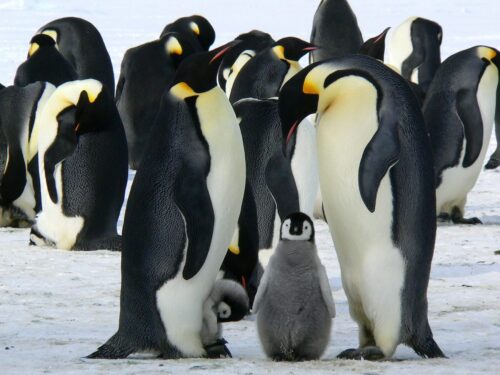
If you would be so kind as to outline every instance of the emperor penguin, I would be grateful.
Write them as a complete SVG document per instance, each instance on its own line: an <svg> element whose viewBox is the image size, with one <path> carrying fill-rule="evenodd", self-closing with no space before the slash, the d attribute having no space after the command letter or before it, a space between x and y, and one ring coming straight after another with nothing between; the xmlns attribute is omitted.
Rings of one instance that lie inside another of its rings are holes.
<svg viewBox="0 0 500 375"><path fill-rule="evenodd" d="M321 0L319 5L314 15L313 24L310 40L312 44L322 47L312 52L309 56L309 62L311 63L335 57L342 57L347 55L356 53L363 43L362 34L358 25L356 15L352 10L347 0Z"/></svg>
<svg viewBox="0 0 500 375"><path fill-rule="evenodd" d="M77 74L77 79L82 80L90 78L96 79L102 83L110 95L114 97L115 87L114 76L112 62L102 37L97 28L91 23L84 19L76 17L64 17L52 21L41 27L36 34L46 34L54 40L59 51L71 64L74 68Z"/></svg>
<svg viewBox="0 0 500 375"><path fill-rule="evenodd" d="M349 304L350 315L359 325L359 348L347 350L339 354L340 358L376 360L392 356L398 344L405 343L423 357L443 357L443 353L435 342L427 318L427 290L434 247L436 229L432 153L420 107L404 78L380 62L367 56L354 55L343 58L328 60L310 65L295 76L282 89L279 100L283 134L287 138L303 117L315 112L318 116L317 135L319 174L324 208L340 265L342 282Z"/></svg>
<svg viewBox="0 0 500 375"><path fill-rule="evenodd" d="M221 56L231 44L206 52L194 54L185 59L179 67L169 90L163 95L159 113L152 131L149 149L134 178L127 205L123 229L122 278L119 327L117 332L89 358L123 358L134 352L152 351L165 358L202 357L207 355L201 336L204 303L210 295L222 262L235 230L243 198L245 181L245 158L242 139L235 114L225 94L215 83Z"/></svg>
<svg viewBox="0 0 500 375"><path fill-rule="evenodd" d="M431 140L434 163L437 214L443 219L451 219L454 223L469 224L482 223L478 218L464 218L464 210L467 194L473 189L482 168L491 136L496 108L500 58L496 49L484 46L477 46L457 53L446 59L438 70L430 87L423 107L423 111Z"/></svg>
<svg viewBox="0 0 500 375"><path fill-rule="evenodd" d="M379 35L366 41L360 48L360 52L381 60L397 69L403 77L409 81L419 85L424 94L427 92L434 76L441 62L440 47L442 42L443 32L441 26L436 22L420 17L410 17L401 24L393 28L387 28Z"/></svg>
<svg viewBox="0 0 500 375"><path fill-rule="evenodd" d="M251 98L264 99L276 97L285 82L301 69L298 60L306 54L316 49L317 47L298 38L292 37L287 37L279 40L269 47L261 51L244 65L235 79L232 88L230 96L230 101L234 104L239 100L245 98Z"/></svg>
<svg viewBox="0 0 500 375"><path fill-rule="evenodd" d="M488 162L485 166L486 169L493 169L497 168L500 164L500 83L497 89L496 99L497 98L495 118L495 132L497 144L497 147L495 151L491 156Z"/></svg>
<svg viewBox="0 0 500 375"><path fill-rule="evenodd" d="M19 86L23 86L40 81L48 82L53 85L58 86L66 82L77 79L77 74L73 67L57 49L54 41L50 36L43 35L35 35L31 40L27 60L20 65L17 70L14 81L14 85Z"/></svg>
<svg viewBox="0 0 500 375"><path fill-rule="evenodd" d="M272 45L275 41L269 34L258 30L253 30L249 32L241 34L234 39L240 42L231 49L224 57L220 66L218 74L218 82L220 87L225 91L227 96L230 97L233 84L235 79L245 64L259 52L264 49Z"/></svg>
<svg viewBox="0 0 500 375"><path fill-rule="evenodd" d="M189 39L189 41L195 46L199 46L200 50L208 51L215 40L215 31L213 27L205 17L198 15L194 15L187 17L182 17L171 23L165 26L161 33L160 38L161 38L170 32L176 32Z"/></svg>
<svg viewBox="0 0 500 375"><path fill-rule="evenodd" d="M152 126L159 108L161 96L171 81L180 62L187 56L201 49L196 46L192 46L189 39L178 33L167 33L162 38L127 50L122 61L120 75L116 91L116 104L124 125L128 146L129 164L132 169L137 169L144 153L147 152L147 144Z"/></svg>
<svg viewBox="0 0 500 375"><path fill-rule="evenodd" d="M0 91L0 129L4 138L0 157L3 174L0 184L0 226L26 227L34 223L35 215L41 208L40 186L38 168L38 160L36 148L34 150L29 146L37 143L37 132L34 128L35 119L41 112L48 99L56 88L48 82L36 82L23 87L10 86Z"/></svg>
<svg viewBox="0 0 500 375"><path fill-rule="evenodd" d="M257 314L257 329L262 346L267 356L274 360L298 361L319 359L329 343L332 320L335 316L335 307L327 274L319 258L314 239L314 224L307 214L296 212L287 216L281 226L280 241L265 271L253 305L253 313Z"/></svg>
<svg viewBox="0 0 500 375"><path fill-rule="evenodd" d="M36 217L36 222L31 231L31 243L43 246L47 245L69 250L94 250L101 249L120 250L121 240L117 233L117 223L124 197L128 175L126 141L122 123L112 97L98 80L89 79L69 82L58 87L48 99L35 121L34 127L37 132L38 144L37 143L42 208Z"/></svg>
<svg viewBox="0 0 500 375"><path fill-rule="evenodd" d="M231 353L226 346L226 341L222 336L222 323L235 322L244 318L247 314L249 310L249 299L243 287L237 282L230 280L221 279L216 281L209 296L203 305L203 322L201 334L202 338L202 342L207 352L207 356L210 358L231 357Z"/></svg>

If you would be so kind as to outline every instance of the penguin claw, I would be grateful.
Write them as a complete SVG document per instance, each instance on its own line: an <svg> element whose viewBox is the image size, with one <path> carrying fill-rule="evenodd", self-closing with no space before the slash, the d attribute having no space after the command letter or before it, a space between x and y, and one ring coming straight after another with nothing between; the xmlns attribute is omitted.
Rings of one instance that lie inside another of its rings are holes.
<svg viewBox="0 0 500 375"><path fill-rule="evenodd" d="M363 360L376 361L381 360L385 358L385 354L376 346L367 346L362 348L356 349L353 348L345 350L336 357L340 359L359 360Z"/></svg>
<svg viewBox="0 0 500 375"><path fill-rule="evenodd" d="M481 220L480 219L476 217L469 218L465 218L461 217L463 218L452 218L453 223L456 224L468 224L472 225L479 224L483 224Z"/></svg>
<svg viewBox="0 0 500 375"><path fill-rule="evenodd" d="M490 158L490 159L485 166L485 169L496 169L500 164L500 160L494 159L495 158Z"/></svg>
<svg viewBox="0 0 500 375"><path fill-rule="evenodd" d="M232 358L232 354L231 353L225 344L228 342L225 339L221 338L222 339L218 339L215 343L205 346L205 349L207 353L207 357L212 359L219 358Z"/></svg>

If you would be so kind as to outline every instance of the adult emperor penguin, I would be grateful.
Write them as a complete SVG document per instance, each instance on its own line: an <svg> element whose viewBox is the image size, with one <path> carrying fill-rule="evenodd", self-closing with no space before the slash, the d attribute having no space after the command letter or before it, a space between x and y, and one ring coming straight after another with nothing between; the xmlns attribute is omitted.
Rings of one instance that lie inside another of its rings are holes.
<svg viewBox="0 0 500 375"><path fill-rule="evenodd" d="M73 66L80 80L91 78L98 80L104 85L109 93L114 97L115 83L112 62L101 35L95 26L88 21L81 18L73 17L66 17L51 21L38 30L36 34L44 34L49 36L55 40L57 47L60 52Z"/></svg>
<svg viewBox="0 0 500 375"><path fill-rule="evenodd" d="M227 96L230 97L233 84L236 77L244 65L260 51L270 46L275 42L269 34L258 30L253 30L247 33L241 34L234 40L239 40L240 42L232 48L224 57L220 66L218 74L218 82L220 87L225 91Z"/></svg>
<svg viewBox="0 0 500 375"><path fill-rule="evenodd" d="M336 57L341 57L350 54L356 53L363 43L362 35L358 25L356 16L352 10L347 0L322 0L319 5L314 16L310 42L322 48L312 52L309 57L310 63Z"/></svg>
<svg viewBox="0 0 500 375"><path fill-rule="evenodd" d="M38 157L40 177L42 209L37 216L31 234L31 242L37 245L51 245L63 249L86 250L106 249L119 250L121 246L121 237L117 235L117 222L124 197L128 173L126 141L122 123L112 97L98 80L89 79L69 82L58 87L50 97L35 120L34 125L38 140Z"/></svg>
<svg viewBox="0 0 500 375"><path fill-rule="evenodd" d="M464 210L467 194L475 185L483 164L491 136L496 107L500 60L497 49L483 46L476 46L452 55L444 61L435 76L424 103L423 111L431 140L434 162L437 213L444 219L451 219L454 223L471 224L481 223L478 218L464 219Z"/></svg>
<svg viewBox="0 0 500 375"><path fill-rule="evenodd" d="M487 169L493 169L497 168L500 164L500 83L497 89L497 101L496 105L495 124L495 132L497 144L497 147L495 151L491 156L488 162L485 167Z"/></svg>
<svg viewBox="0 0 500 375"><path fill-rule="evenodd" d="M301 69L298 60L307 53L317 49L317 47L300 39L293 37L287 37L279 40L270 47L263 50L250 60L242 67L233 84L230 96L230 100L232 104L243 98L250 98L265 99L277 96L283 84Z"/></svg>
<svg viewBox="0 0 500 375"><path fill-rule="evenodd" d="M122 62L120 76L116 91L116 104L124 125L127 140L129 155L129 166L136 170L146 149L151 129L158 111L162 94L168 86L173 77L178 66L185 57L201 49L191 44L189 39L178 33L167 33L162 38L127 50Z"/></svg>
<svg viewBox="0 0 500 375"><path fill-rule="evenodd" d="M418 17L410 17L396 27L386 29L378 36L370 39L361 46L360 51L375 58L382 60L386 63L396 67L402 76L408 80L419 85L425 94L426 93L437 70L441 62L440 47L442 40L442 29L440 25L433 21Z"/></svg>
<svg viewBox="0 0 500 375"><path fill-rule="evenodd" d="M30 148L30 144L37 144L37 133L34 129L35 118L39 115L47 100L56 88L52 85L44 82L36 82L23 87L11 86L0 91L0 128L4 137L5 153L1 155L3 175L0 186L0 226L28 226L32 224L35 218L35 213L40 210L41 204L37 153Z"/></svg>
<svg viewBox="0 0 500 375"><path fill-rule="evenodd" d="M195 54L185 59L178 69L170 89L165 92L152 134L150 148L136 174L128 200L123 230L122 271L122 283L120 303L120 319L118 332L94 353L90 358L123 358L134 352L153 351L165 358L198 357L207 355L201 339L203 305L210 293L235 229L243 197L245 180L245 158L242 139L235 114L225 94L215 83L221 56L229 46L224 46L209 52Z"/></svg>
<svg viewBox="0 0 500 375"><path fill-rule="evenodd" d="M441 358L443 354L433 339L427 316L427 300L426 295L435 240L435 199L431 148L419 106L407 83L401 76L375 59L360 54L313 64L300 72L282 88L279 101L284 137L292 135L301 118L316 111L319 117L317 132L319 174L324 207L340 264L342 281L349 303L350 314L359 325L359 348L346 350L338 357L357 359L378 359L391 357L399 343L405 343L414 349L420 356Z"/></svg>
<svg viewBox="0 0 500 375"><path fill-rule="evenodd" d="M289 361L306 360L311 360L320 358L329 342L332 320L335 316L335 307L326 271L319 258L314 240L314 228L313 223L309 216L298 211L287 216L281 226L280 241L265 271L253 305L253 312L257 314L257 326L260 340L267 356L274 360L285 360Z"/></svg>
<svg viewBox="0 0 500 375"><path fill-rule="evenodd" d="M28 55L28 59L18 67L14 81L15 86L24 86L39 81L43 81L48 82L56 86L66 82L71 81L77 78L76 72L72 66L57 49L54 41L50 36L43 35L35 35L31 40Z"/></svg>
<svg viewBox="0 0 500 375"><path fill-rule="evenodd" d="M170 32L177 32L188 38L193 45L198 45L203 50L208 51L209 48L215 40L215 31L209 21L205 17L198 15L193 15L188 17L182 17L171 23L165 26L159 38L161 38Z"/></svg>

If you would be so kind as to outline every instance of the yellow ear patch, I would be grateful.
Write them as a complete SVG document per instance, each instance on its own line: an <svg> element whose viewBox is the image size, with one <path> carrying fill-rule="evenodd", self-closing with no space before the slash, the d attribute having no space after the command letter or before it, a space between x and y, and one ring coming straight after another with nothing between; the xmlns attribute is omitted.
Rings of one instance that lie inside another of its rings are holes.
<svg viewBox="0 0 500 375"><path fill-rule="evenodd" d="M50 37L57 43L57 35L58 37L57 31L48 29L43 31L42 30L42 34L46 35Z"/></svg>
<svg viewBox="0 0 500 375"><path fill-rule="evenodd" d="M496 57L497 53L496 51L491 48L485 47L479 47L478 50L478 56L481 58L486 58L490 60Z"/></svg>
<svg viewBox="0 0 500 375"><path fill-rule="evenodd" d="M239 255L240 254L240 250L238 246L234 244L231 244L228 249L229 249L229 251L235 255Z"/></svg>
<svg viewBox="0 0 500 375"><path fill-rule="evenodd" d="M195 22L191 22L190 25L190 27L196 35L200 35L200 31L199 27Z"/></svg>
<svg viewBox="0 0 500 375"><path fill-rule="evenodd" d="M28 52L28 56L31 57L39 48L39 47L38 43L31 43Z"/></svg>
<svg viewBox="0 0 500 375"><path fill-rule="evenodd" d="M188 84L184 82L180 82L172 87L170 90L171 93L177 97L181 99L184 99L188 97L197 95L197 94Z"/></svg>
<svg viewBox="0 0 500 375"><path fill-rule="evenodd" d="M309 79L306 78L303 85L303 93L306 94L319 94L319 90L316 84Z"/></svg>
<svg viewBox="0 0 500 375"><path fill-rule="evenodd" d="M97 92L85 90L87 93L89 98L89 102L92 103L94 103L96 99L100 92Z"/></svg>
<svg viewBox="0 0 500 375"><path fill-rule="evenodd" d="M285 60L284 51L285 53L284 47L280 45L278 45L272 48L272 49L276 56L280 59Z"/></svg>
<svg viewBox="0 0 500 375"><path fill-rule="evenodd" d="M183 51L182 47L177 39L178 38L172 37L170 38L169 38L166 44L166 49L168 54L170 55L174 54L178 55L182 55Z"/></svg>

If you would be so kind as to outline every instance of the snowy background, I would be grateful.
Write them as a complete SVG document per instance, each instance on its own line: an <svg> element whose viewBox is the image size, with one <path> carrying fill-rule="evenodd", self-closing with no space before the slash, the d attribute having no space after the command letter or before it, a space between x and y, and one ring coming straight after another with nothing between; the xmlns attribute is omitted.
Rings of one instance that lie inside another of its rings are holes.
<svg viewBox="0 0 500 375"><path fill-rule="evenodd" d="M349 316L346 298L341 286L339 267L327 226L317 221L317 245L329 275L337 308L337 317L334 322L331 342L322 360L305 363L275 363L266 359L260 347L254 322L250 319L225 326L225 335L234 358L226 360L209 360L197 359L169 361L137 357L112 361L82 359L116 332L118 322L120 278L120 254L102 251L88 253L43 249L28 246L28 230L0 229L0 374L157 374L182 373L205 374L314 374L349 373L378 374L500 374L500 256L493 253L500 249L500 170L483 172L468 201L466 215L479 217L485 224L481 226L439 226L429 289L429 320L436 340L449 359L422 360L406 347L400 346L391 361L374 363L336 360L335 356L342 350L357 345L357 328ZM179 17L197 13L209 18L217 33L216 44L221 44L253 28L269 32L276 38L293 35L308 39L314 12L319 1L307 0L175 0L145 0L130 2L119 0L54 1L16 0L0 0L0 83L12 84L17 66L25 59L30 38L39 27L56 18L67 16L79 16L91 21L100 30L110 53L117 78L121 60L126 49L156 38L166 24ZM395 26L409 16L417 15L437 21L444 29L442 52L444 58L457 51L479 44L500 47L500 5L498 0L418 0L350 0L365 39L379 33L387 26ZM492 139L487 158L494 149L496 141Z"/></svg>

